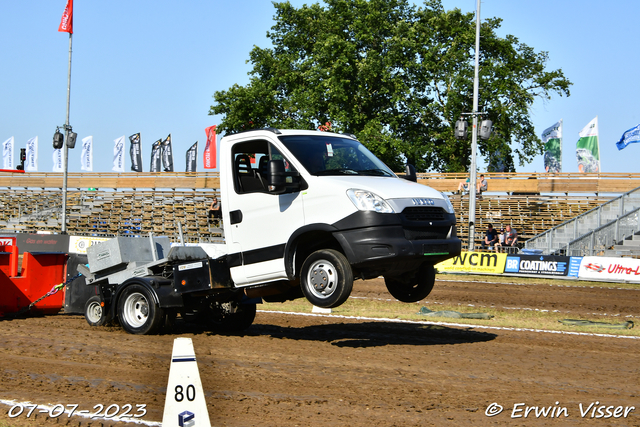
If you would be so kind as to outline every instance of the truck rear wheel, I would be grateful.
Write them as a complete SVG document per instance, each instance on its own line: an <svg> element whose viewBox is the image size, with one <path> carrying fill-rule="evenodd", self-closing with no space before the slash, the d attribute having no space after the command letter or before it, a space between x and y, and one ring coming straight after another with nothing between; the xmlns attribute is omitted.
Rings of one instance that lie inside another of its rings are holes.
<svg viewBox="0 0 640 427"><path fill-rule="evenodd" d="M390 294L401 302L416 302L425 298L433 290L435 279L435 268L431 265L423 264L420 268L408 276L394 277L385 277L385 284Z"/></svg>
<svg viewBox="0 0 640 427"><path fill-rule="evenodd" d="M123 290L118 302L118 315L123 329L132 334L152 334L156 332L162 324L164 317L164 311L159 307L155 305L151 292L143 286L134 284L129 286Z"/></svg>
<svg viewBox="0 0 640 427"><path fill-rule="evenodd" d="M111 313L109 309L105 306L100 297L96 295L91 297L85 304L84 311L85 318L90 326L103 326L107 324L111 321Z"/></svg>
<svg viewBox="0 0 640 427"><path fill-rule="evenodd" d="M341 305L347 300L352 290L353 284L353 274L350 266L345 256L337 250L329 249L324 249L314 252L308 256L303 265L301 271L301 285L302 291L305 296L313 305L323 308L333 308Z"/></svg>

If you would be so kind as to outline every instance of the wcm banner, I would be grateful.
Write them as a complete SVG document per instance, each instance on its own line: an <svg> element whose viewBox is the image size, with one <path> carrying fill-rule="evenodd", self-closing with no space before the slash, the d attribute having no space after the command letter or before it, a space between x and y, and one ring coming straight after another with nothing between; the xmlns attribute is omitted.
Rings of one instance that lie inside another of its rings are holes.
<svg viewBox="0 0 640 427"><path fill-rule="evenodd" d="M462 252L460 255L436 264L436 269L440 272L455 272L500 274L507 273L527 275L545 275L578 277L582 257L545 256L541 255L524 255L483 252Z"/></svg>

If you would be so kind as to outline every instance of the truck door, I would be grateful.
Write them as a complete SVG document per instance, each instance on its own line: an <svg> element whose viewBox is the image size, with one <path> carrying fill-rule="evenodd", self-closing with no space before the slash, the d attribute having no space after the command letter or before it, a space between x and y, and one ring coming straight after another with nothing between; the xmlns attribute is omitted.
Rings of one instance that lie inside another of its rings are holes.
<svg viewBox="0 0 640 427"><path fill-rule="evenodd" d="M267 189L267 166L269 160L283 159L287 168L294 168L273 144L263 139L236 143L231 149L233 176L233 188L228 188L230 225L225 227L226 238L230 247L232 279L239 287L272 280L286 279L284 256L285 245L293 232L305 224L302 200L300 193L270 194Z"/></svg>

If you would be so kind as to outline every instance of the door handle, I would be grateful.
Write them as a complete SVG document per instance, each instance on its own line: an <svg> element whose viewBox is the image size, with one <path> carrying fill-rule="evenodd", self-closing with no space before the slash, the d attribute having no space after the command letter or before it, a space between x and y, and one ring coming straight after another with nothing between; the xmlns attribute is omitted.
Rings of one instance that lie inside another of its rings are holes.
<svg viewBox="0 0 640 427"><path fill-rule="evenodd" d="M229 216L230 214L230 221L231 225L241 223L243 218L241 210L233 210L235 211L230 211Z"/></svg>

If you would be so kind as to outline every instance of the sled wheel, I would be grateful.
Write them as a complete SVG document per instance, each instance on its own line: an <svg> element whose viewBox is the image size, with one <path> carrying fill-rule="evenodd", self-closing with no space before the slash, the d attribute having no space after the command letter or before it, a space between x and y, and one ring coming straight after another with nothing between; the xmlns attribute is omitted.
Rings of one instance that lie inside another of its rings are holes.
<svg viewBox="0 0 640 427"><path fill-rule="evenodd" d="M314 252L308 256L303 265L301 271L301 283L302 291L305 296L313 305L323 308L333 308L341 305L347 300L352 290L353 284L353 273L346 257L338 251L331 249L325 249Z"/></svg>
<svg viewBox="0 0 640 427"><path fill-rule="evenodd" d="M155 333L162 324L164 317L164 311L159 307L155 305L150 291L143 286L134 284L123 290L118 302L118 312L121 325L128 333L145 335Z"/></svg>
<svg viewBox="0 0 640 427"><path fill-rule="evenodd" d="M107 324L111 321L111 315L110 311L102 301L100 297L96 295L89 298L85 305L84 312L85 318L90 326L103 326Z"/></svg>

